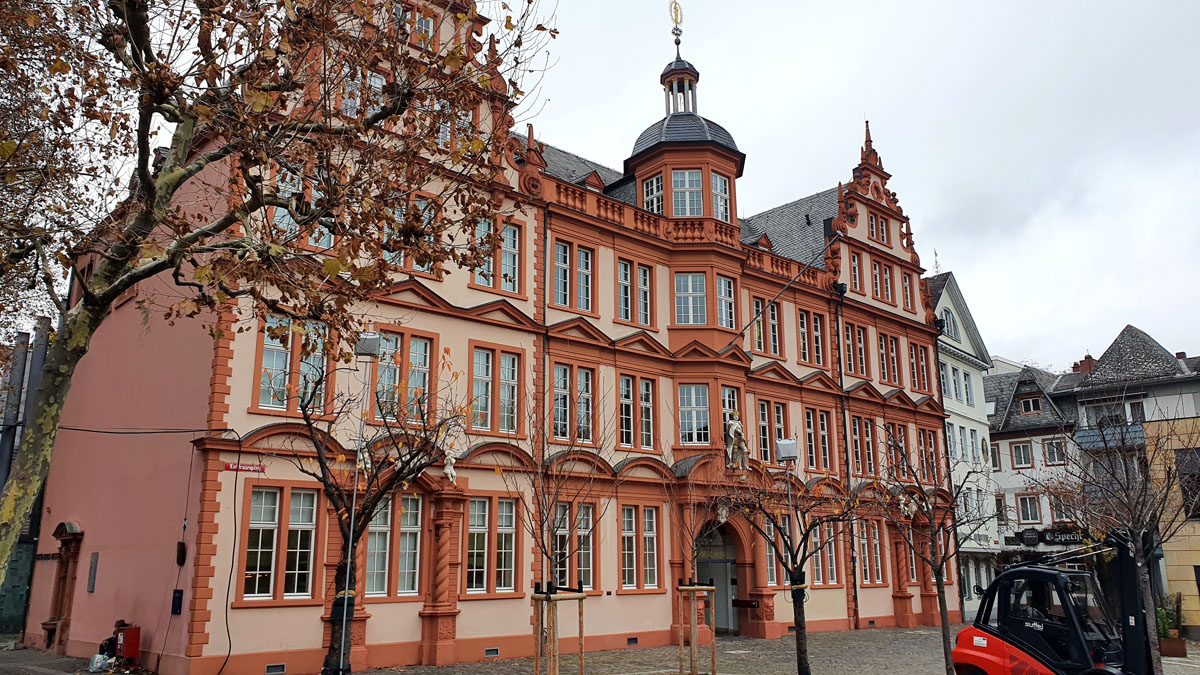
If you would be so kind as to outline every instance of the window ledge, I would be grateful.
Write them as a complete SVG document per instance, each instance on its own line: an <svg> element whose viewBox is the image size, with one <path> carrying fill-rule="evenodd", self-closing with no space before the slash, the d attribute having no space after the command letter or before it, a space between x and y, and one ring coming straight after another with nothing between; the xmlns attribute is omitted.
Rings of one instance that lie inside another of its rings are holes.
<svg viewBox="0 0 1200 675"><path fill-rule="evenodd" d="M268 598L261 599L248 599L234 600L229 606L234 609L259 608L296 607L297 606L321 606L325 604L323 598L286 598L282 599Z"/></svg>
<svg viewBox="0 0 1200 675"><path fill-rule="evenodd" d="M363 604L405 603L422 602L426 599L421 593L416 595L398 595L376 596L363 596Z"/></svg>
<svg viewBox="0 0 1200 675"><path fill-rule="evenodd" d="M520 591L514 591L510 592L506 591L504 592L476 593L460 593L458 596L459 601L485 600L492 599L517 599L524 598L526 594Z"/></svg>
<svg viewBox="0 0 1200 675"><path fill-rule="evenodd" d="M668 589L660 588L651 589L643 588L638 588L622 589L624 588L615 590L616 595L647 595L666 594Z"/></svg>

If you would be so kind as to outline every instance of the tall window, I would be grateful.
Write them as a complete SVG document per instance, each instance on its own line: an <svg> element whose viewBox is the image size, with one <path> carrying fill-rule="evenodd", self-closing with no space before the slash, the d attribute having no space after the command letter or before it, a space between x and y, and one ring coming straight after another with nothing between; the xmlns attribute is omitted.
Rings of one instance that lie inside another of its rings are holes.
<svg viewBox="0 0 1200 675"><path fill-rule="evenodd" d="M589 444L593 439L594 403L593 399L595 371L589 368L577 367L566 364L556 363L553 368L553 412L552 429L554 438L561 440L575 439Z"/></svg>
<svg viewBox="0 0 1200 675"><path fill-rule="evenodd" d="M923 346L919 347L910 343L909 347L910 373L910 384L912 388L921 391L929 391L928 386L928 348Z"/></svg>
<svg viewBox="0 0 1200 675"><path fill-rule="evenodd" d="M653 267L646 265L637 265L636 305L637 311L637 323L647 326L652 325L652 304L653 293L652 289Z"/></svg>
<svg viewBox="0 0 1200 675"><path fill-rule="evenodd" d="M475 270L474 284L494 288L509 293L518 293L520 286L520 227L511 223L503 226L500 231L500 240L491 257ZM490 220L482 219L477 226L477 239L481 240L492 235L495 226ZM495 274L495 269L499 269L499 275Z"/></svg>
<svg viewBox="0 0 1200 675"><path fill-rule="evenodd" d="M889 264L882 267L883 277L883 296L885 301L892 303L893 299L892 268Z"/></svg>
<svg viewBox="0 0 1200 675"><path fill-rule="evenodd" d="M861 290L861 256L857 253L852 253L850 257L850 268L851 286L852 290L859 291Z"/></svg>
<svg viewBox="0 0 1200 675"><path fill-rule="evenodd" d="M643 588L658 588L658 510L654 507L643 507L642 512L642 522L643 576Z"/></svg>
<svg viewBox="0 0 1200 675"><path fill-rule="evenodd" d="M469 503L467 544L466 587L467 592L487 592L487 567L489 527L489 500L481 498L472 498Z"/></svg>
<svg viewBox="0 0 1200 675"><path fill-rule="evenodd" d="M832 471L831 457L830 453L831 447L830 435L829 414L824 411L818 413L821 469L825 471Z"/></svg>
<svg viewBox="0 0 1200 675"><path fill-rule="evenodd" d="M882 283L881 280L881 267L879 262L872 261L872 272L873 296L877 298L882 297L881 290Z"/></svg>
<svg viewBox="0 0 1200 675"><path fill-rule="evenodd" d="M965 401L968 406L974 407L974 396L971 376L969 372L963 371L963 382L965 397Z"/></svg>
<svg viewBox="0 0 1200 675"><path fill-rule="evenodd" d="M765 562L767 574L767 581L768 585L773 586L778 583L777 578L776 557L774 546L775 536L773 522L769 518L764 520L763 527L764 549Z"/></svg>
<svg viewBox="0 0 1200 675"><path fill-rule="evenodd" d="M777 302L772 302L767 305L766 315L767 319L767 344L768 352L773 355L779 355L781 342L780 334L779 315L779 306Z"/></svg>
<svg viewBox="0 0 1200 675"><path fill-rule="evenodd" d="M736 412L740 415L740 396L739 391L736 387L722 385L721 390L721 404L723 428L727 428L730 422L732 415Z"/></svg>
<svg viewBox="0 0 1200 675"><path fill-rule="evenodd" d="M1002 461L999 450L999 444L992 444L990 447L990 453L992 469L994 471L998 471L1002 470Z"/></svg>
<svg viewBox="0 0 1200 675"><path fill-rule="evenodd" d="M961 372L959 368L955 367L951 367L952 378L951 376L954 398L958 401L962 401L963 399L962 395Z"/></svg>
<svg viewBox="0 0 1200 675"><path fill-rule="evenodd" d="M633 506L621 506L621 582L622 588L627 589L637 588L638 583L637 564L637 508Z"/></svg>
<svg viewBox="0 0 1200 675"><path fill-rule="evenodd" d="M663 182L662 175L660 174L647 179L643 181L643 208L648 211L661 215L663 212Z"/></svg>
<svg viewBox="0 0 1200 675"><path fill-rule="evenodd" d="M576 508L576 577L577 587L585 590L592 590L593 583L593 506L589 504L579 504Z"/></svg>
<svg viewBox="0 0 1200 675"><path fill-rule="evenodd" d="M969 429L971 455L973 461L979 461L979 450L980 450L978 433L976 429Z"/></svg>
<svg viewBox="0 0 1200 675"><path fill-rule="evenodd" d="M244 598L272 598L273 590L275 552L278 524L278 507L279 493L277 489L255 487L252 492L243 593Z"/></svg>
<svg viewBox="0 0 1200 675"><path fill-rule="evenodd" d="M805 409L804 413L805 425L805 443L807 466L810 470L814 470L818 468L817 459L816 432L816 423L815 412L811 409Z"/></svg>
<svg viewBox="0 0 1200 675"><path fill-rule="evenodd" d="M943 329L943 333L954 340L960 340L959 326L953 312L948 307L943 309L942 313L942 317L944 324Z"/></svg>
<svg viewBox="0 0 1200 675"><path fill-rule="evenodd" d="M472 381L472 428L481 431L491 431L503 433L517 433L519 412L518 406L519 394L520 358L518 354L487 347L474 347L473 352Z"/></svg>
<svg viewBox="0 0 1200 675"><path fill-rule="evenodd" d="M620 509L620 582L622 590L645 589L655 589L659 587L658 542L659 521L657 507L648 506L622 505Z"/></svg>
<svg viewBox="0 0 1200 675"><path fill-rule="evenodd" d="M798 310L798 345L800 361L818 366L823 365L823 347L822 343L823 325L823 316L816 313L811 313L805 310Z"/></svg>
<svg viewBox="0 0 1200 675"><path fill-rule="evenodd" d="M869 373L866 334L866 328L846 322L844 330L844 352L845 372L849 374L867 377Z"/></svg>
<svg viewBox="0 0 1200 675"><path fill-rule="evenodd" d="M813 354L814 358L813 363L819 366L824 365L824 345L823 341L824 323L824 316L819 314L812 314L812 340ZM835 347L836 349L836 334L835 337Z"/></svg>
<svg viewBox="0 0 1200 675"><path fill-rule="evenodd" d="M620 375L618 386L619 444L626 447L638 445L641 449L650 450L654 449L653 404L653 380L649 378L640 378L630 375Z"/></svg>
<svg viewBox="0 0 1200 675"><path fill-rule="evenodd" d="M863 418L864 423L863 428L864 457L865 461L865 474L872 476L877 475L876 451L872 440L873 434L873 420L870 418Z"/></svg>
<svg viewBox="0 0 1200 675"><path fill-rule="evenodd" d="M730 221L729 194L729 185L730 181L727 177L714 173L711 174L712 182L713 217L726 222Z"/></svg>
<svg viewBox="0 0 1200 675"><path fill-rule="evenodd" d="M432 341L428 338L410 335L383 333L380 337L380 354L377 360L375 378L376 408L375 413L378 418L396 419L402 405L406 405L409 418L419 419L428 412L431 399L429 395L432 352Z"/></svg>
<svg viewBox="0 0 1200 675"><path fill-rule="evenodd" d="M419 575L420 530L422 519L422 503L420 497L405 494L400 500L399 529L397 547L397 564L398 570L397 593L404 595L416 594L418 589Z"/></svg>
<svg viewBox="0 0 1200 675"><path fill-rule="evenodd" d="M775 451L778 441L786 438L787 430L787 407L785 403L768 401L758 398L758 409L759 427L758 432L759 440L760 460L769 463L775 460Z"/></svg>
<svg viewBox="0 0 1200 675"><path fill-rule="evenodd" d="M810 350L809 313L804 310L798 310L798 347L800 360L806 362L810 361Z"/></svg>
<svg viewBox="0 0 1200 675"><path fill-rule="evenodd" d="M863 462L863 456L862 433L863 422L862 418L856 416L851 418L851 442L854 473L861 475L864 469Z"/></svg>
<svg viewBox="0 0 1200 675"><path fill-rule="evenodd" d="M702 217L702 175L700 170L673 170L672 175L672 191L673 217Z"/></svg>
<svg viewBox="0 0 1200 675"><path fill-rule="evenodd" d="M718 325L723 328L736 329L735 298L734 283L732 279L717 275L717 293Z"/></svg>
<svg viewBox="0 0 1200 675"><path fill-rule="evenodd" d="M317 490L292 490L290 494L289 517L286 558L284 574L284 597L311 597L313 569L313 550L315 537Z"/></svg>
<svg viewBox="0 0 1200 675"><path fill-rule="evenodd" d="M909 310L913 309L913 274L905 272L902 277L902 288L904 308Z"/></svg>
<svg viewBox="0 0 1200 675"><path fill-rule="evenodd" d="M706 384L680 384L679 389L680 441L684 444L699 445L706 444L710 442L708 388Z"/></svg>
<svg viewBox="0 0 1200 675"><path fill-rule="evenodd" d="M754 350L761 352L765 351L764 309L763 306L763 300L756 298L752 301L753 319L753 330Z"/></svg>
<svg viewBox="0 0 1200 675"><path fill-rule="evenodd" d="M555 241L554 248L553 290L553 304L563 307L572 308L581 312L592 312L594 307L594 294L593 273L594 253L592 249L561 241Z"/></svg>
<svg viewBox="0 0 1200 675"><path fill-rule="evenodd" d="M625 260L619 260L617 264L617 319L624 321L632 321L633 311L633 296L634 298L632 263Z"/></svg>
<svg viewBox="0 0 1200 675"><path fill-rule="evenodd" d="M390 551L391 519L392 503L390 499L384 499L368 525L365 582L365 595L370 596L386 596L388 592L388 572Z"/></svg>
<svg viewBox="0 0 1200 675"><path fill-rule="evenodd" d="M280 167L276 171L275 187L276 193L280 198L287 199L298 197L303 201L303 184L301 179L298 175ZM299 233L299 225L288 209L281 207L271 207L272 215L272 225L279 230L283 241L289 241L295 238Z"/></svg>
<svg viewBox="0 0 1200 675"><path fill-rule="evenodd" d="M949 387L948 376L948 366L943 362L939 361L939 376L941 391L943 397L947 396L951 394Z"/></svg>
<svg viewBox="0 0 1200 675"><path fill-rule="evenodd" d="M1036 495L1018 495L1017 500L1019 523L1037 523L1041 521L1039 499Z"/></svg>
<svg viewBox="0 0 1200 675"><path fill-rule="evenodd" d="M260 333L262 341L262 359L257 398L259 407L280 410L297 411L302 405L319 411L326 408L326 388L327 362L324 350L328 327L319 322L310 321L303 323L303 330L296 330L291 321L272 315L266 320L264 328Z"/></svg>
<svg viewBox="0 0 1200 675"><path fill-rule="evenodd" d="M515 591L514 571L515 567L516 509L515 499L502 499L496 500L497 512L495 570L495 588L496 592Z"/></svg>
<svg viewBox="0 0 1200 675"><path fill-rule="evenodd" d="M707 323L706 312L706 304L705 275L701 273L675 273L675 323L679 325L702 325Z"/></svg>
<svg viewBox="0 0 1200 675"><path fill-rule="evenodd" d="M1008 519L1006 497L1002 494L997 494L994 499L995 505L996 522L1001 525L1007 524Z"/></svg>
<svg viewBox="0 0 1200 675"><path fill-rule="evenodd" d="M883 574L883 561L879 522L871 521L870 526L871 558L870 556L871 565L874 573L874 583L884 583Z"/></svg>

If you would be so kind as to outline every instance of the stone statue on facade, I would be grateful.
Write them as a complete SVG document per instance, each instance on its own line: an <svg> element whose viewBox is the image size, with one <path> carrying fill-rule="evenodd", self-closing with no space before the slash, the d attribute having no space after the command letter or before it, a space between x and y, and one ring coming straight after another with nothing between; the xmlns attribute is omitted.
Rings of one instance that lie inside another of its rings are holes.
<svg viewBox="0 0 1200 675"><path fill-rule="evenodd" d="M742 470L747 470L749 453L746 441L745 430L737 411L731 411L726 430L726 442L727 468L736 468Z"/></svg>
<svg viewBox="0 0 1200 675"><path fill-rule="evenodd" d="M456 484L456 471L454 467L456 459L452 454L446 453L444 461L444 467L443 472L445 477L452 483Z"/></svg>

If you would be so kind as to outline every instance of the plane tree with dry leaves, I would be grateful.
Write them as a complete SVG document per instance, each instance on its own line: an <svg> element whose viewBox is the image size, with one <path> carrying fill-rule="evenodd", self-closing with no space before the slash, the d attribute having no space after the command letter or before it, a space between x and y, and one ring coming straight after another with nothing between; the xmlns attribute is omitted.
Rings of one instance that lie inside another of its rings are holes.
<svg viewBox="0 0 1200 675"><path fill-rule="evenodd" d="M114 304L151 279L171 292L143 292L136 300L142 311L205 321L216 338L234 326L277 314L298 323L320 321L346 345L360 332L361 307L403 274L441 274L455 266L474 268L487 265L502 222L521 207L503 181L514 110L554 30L537 22L543 11L536 0L514 3L376 3L365 0L14 0L0 6L0 77L7 93L0 107L0 273L0 313L6 325L19 322L32 294L61 317L9 479L0 495L0 575L47 473L61 414L76 368ZM348 359L348 349L330 344L330 353Z"/></svg>

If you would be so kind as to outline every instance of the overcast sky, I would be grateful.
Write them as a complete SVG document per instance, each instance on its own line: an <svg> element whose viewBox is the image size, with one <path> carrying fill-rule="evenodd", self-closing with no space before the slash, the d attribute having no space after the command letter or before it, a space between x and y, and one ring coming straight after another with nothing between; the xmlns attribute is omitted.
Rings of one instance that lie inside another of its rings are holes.
<svg viewBox="0 0 1200 675"><path fill-rule="evenodd" d="M1127 322L1144 329L1171 351L1200 352L1197 267L1200 241L1200 2L1082 1L800 2L685 0L682 54L700 70L699 113L727 127L747 157L745 174L737 183L740 215L750 215L846 181L858 161L865 117L913 231L922 262L932 274L935 248L942 271L954 271L990 353L1064 370L1090 350L1097 358ZM640 132L664 114L658 75L674 54L666 0L560 0L557 25L562 35L550 45L557 60L538 92L544 106L533 120L539 139L619 169Z"/></svg>

